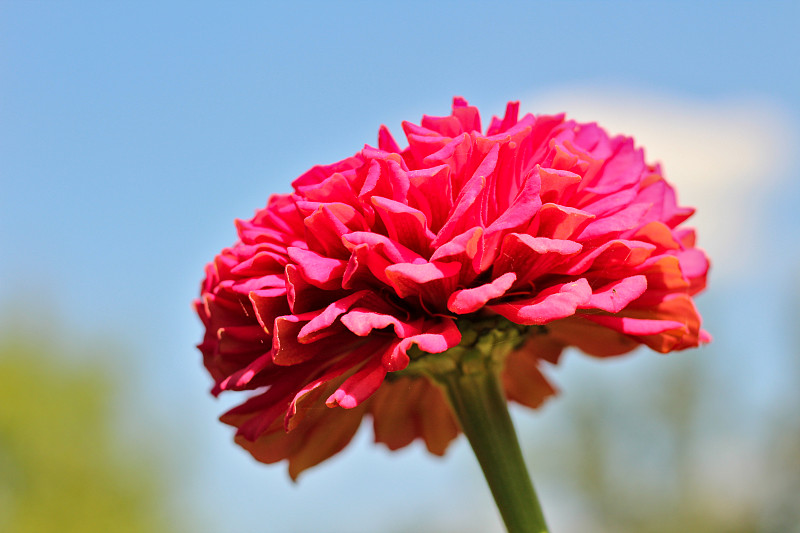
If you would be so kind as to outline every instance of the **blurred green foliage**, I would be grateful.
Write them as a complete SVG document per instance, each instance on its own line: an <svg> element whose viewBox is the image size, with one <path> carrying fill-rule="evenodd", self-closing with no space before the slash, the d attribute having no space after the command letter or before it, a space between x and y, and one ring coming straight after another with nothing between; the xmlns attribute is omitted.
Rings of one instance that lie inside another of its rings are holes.
<svg viewBox="0 0 800 533"><path fill-rule="evenodd" d="M115 381L108 370L96 364L98 357L72 362L52 344L30 338L2 335L0 339L0 531L7 533L82 533L103 532L128 533L169 531L162 506L157 467L133 450L122 450L114 438L114 415Z"/></svg>

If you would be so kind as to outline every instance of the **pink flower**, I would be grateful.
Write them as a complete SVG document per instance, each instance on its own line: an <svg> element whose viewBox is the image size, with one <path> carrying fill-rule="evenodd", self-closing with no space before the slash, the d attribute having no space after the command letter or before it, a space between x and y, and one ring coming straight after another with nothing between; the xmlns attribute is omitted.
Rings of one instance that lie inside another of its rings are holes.
<svg viewBox="0 0 800 533"><path fill-rule="evenodd" d="M560 115L517 118L518 102L509 103L503 120L495 117L483 135L478 110L456 97L450 117L423 117L420 125L403 123L409 146L402 150L384 126L379 131L378 148L368 146L352 157L330 165L314 167L293 182L293 194L273 196L251 221L237 221L239 241L209 264L196 308L207 331L199 347L215 383L213 394L229 390L253 390L248 400L222 416L222 421L237 427L236 441L263 463L288 459L291 477L337 453L349 442L365 414L372 415L376 440L395 450L420 437L432 453L442 454L459 429L441 392L427 380L403 373L412 359L435 357L460 343L463 329L474 321L495 316L525 327L526 342L508 356L502 380L509 398L534 408L555 391L538 369L543 360L554 364L565 346L575 346L596 357L623 354L643 343L661 353L692 347L707 339L691 296L704 288L709 265L705 254L695 247L694 230L680 226L694 211L677 206L674 190L628 137L611 137L595 124L579 124Z"/></svg>

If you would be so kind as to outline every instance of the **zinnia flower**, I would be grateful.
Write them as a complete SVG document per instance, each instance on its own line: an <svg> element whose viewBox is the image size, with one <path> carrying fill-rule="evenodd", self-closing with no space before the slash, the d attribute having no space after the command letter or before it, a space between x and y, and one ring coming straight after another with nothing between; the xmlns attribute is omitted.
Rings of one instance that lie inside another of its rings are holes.
<svg viewBox="0 0 800 533"><path fill-rule="evenodd" d="M239 241L209 264L196 308L207 331L200 347L205 365L215 382L213 392L251 390L251 397L222 416L223 421L238 428L235 440L258 460L269 463L287 459L292 478L347 446L365 414L371 415L376 440L395 450L420 437L434 454L442 454L460 429L441 390L420 374L442 362L461 341L473 343L484 326L515 335L503 362L502 382L507 398L534 408L555 391L539 370L543 360L555 364L567 345L601 358L625 353L643 344L661 353L692 347L707 339L691 296L704 288L709 264L703 252L695 247L695 231L680 225L694 210L677 206L674 190L664 179L659 165L649 165L630 137L611 137L596 124L575 123L562 115L518 117L518 102L508 103L504 119L493 118L484 135L477 109L456 97L450 117L423 117L420 125L403 123L409 146L402 150L385 127L380 128L377 148L367 146L354 156L328 166L316 166L295 180L292 194L275 195L250 221L237 221Z"/></svg>

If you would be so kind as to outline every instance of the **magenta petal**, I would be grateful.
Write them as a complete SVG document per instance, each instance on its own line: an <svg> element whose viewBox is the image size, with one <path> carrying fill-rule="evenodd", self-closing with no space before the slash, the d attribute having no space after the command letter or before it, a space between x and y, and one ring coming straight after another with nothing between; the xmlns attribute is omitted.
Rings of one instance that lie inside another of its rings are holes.
<svg viewBox="0 0 800 533"><path fill-rule="evenodd" d="M463 187L458 195L447 221L442 228L432 244L435 248L449 240L455 235L471 227L482 225L482 214L480 202L478 201L486 186L487 181L486 176L493 171L497 160L498 149L496 144L469 180Z"/></svg>
<svg viewBox="0 0 800 533"><path fill-rule="evenodd" d="M588 303L592 293L590 286L585 278L581 278L573 282L556 285L540 293L537 297L487 306L487 308L503 316L516 323L524 325L543 325L554 320L565 318L574 314L577 308Z"/></svg>
<svg viewBox="0 0 800 533"><path fill-rule="evenodd" d="M428 229L425 215L418 210L396 201L377 196L372 198L372 203L375 207L389 234L389 238L420 254L429 255L431 242L436 236Z"/></svg>
<svg viewBox="0 0 800 533"><path fill-rule="evenodd" d="M452 278L458 274L461 268L461 264L453 262L430 262L432 263L414 264L405 263L392 265L386 268L386 274L391 284L401 298L414 294L420 294L423 290L422 285L439 280L444 280L448 278Z"/></svg>
<svg viewBox="0 0 800 533"><path fill-rule="evenodd" d="M597 270L609 268L632 267L637 266L645 262L656 249L655 245L639 241L613 240L593 249L584 249L583 253L574 258L572 262L556 268L554 272L573 275L583 274L589 270Z"/></svg>
<svg viewBox="0 0 800 533"><path fill-rule="evenodd" d="M588 240L611 234L615 234L638 227L651 206L647 204L634 204L612 215L599 218L588 224L578 236L578 240Z"/></svg>
<svg viewBox="0 0 800 533"><path fill-rule="evenodd" d="M485 252L482 258L480 267L481 271L489 268L498 255L500 243L505 235L512 231L522 230L529 225L539 211L542 205L539 195L540 187L540 179L538 173L534 172L527 176L521 189L509 207L486 228L485 235Z"/></svg>
<svg viewBox="0 0 800 533"><path fill-rule="evenodd" d="M694 248L682 251L677 254L679 260L681 272L688 279L704 276L708 272L709 266L709 262L705 253L701 250Z"/></svg>
<svg viewBox="0 0 800 533"><path fill-rule="evenodd" d="M380 149L389 152L397 153L400 152L399 146L391 134L389 130L386 126L382 125L379 129L378 145Z"/></svg>
<svg viewBox="0 0 800 533"><path fill-rule="evenodd" d="M346 259L347 251L342 243L342 235L363 229L366 225L361 216L352 207L345 204L325 204L318 208L310 215L305 218L304 223L307 229L307 236L310 248L314 248L326 256L341 259Z"/></svg>
<svg viewBox="0 0 800 533"><path fill-rule="evenodd" d="M429 229L434 232L438 232L446 220L453 204L452 186L450 177L451 171L450 167L446 165L440 165L432 168L409 171L408 175L411 185L409 192L409 204L426 214Z"/></svg>
<svg viewBox="0 0 800 533"><path fill-rule="evenodd" d="M332 325L338 317L347 311L352 305L361 300L371 292L364 290L358 291L330 304L321 312L313 318L300 329L297 339L300 343L306 344L318 339L320 335L320 331Z"/></svg>
<svg viewBox="0 0 800 533"><path fill-rule="evenodd" d="M593 292L592 296L588 304L580 307L585 308L594 308L613 313L617 313L623 309L630 303L638 298L644 293L647 288L647 281L645 275L636 275L619 280L608 284Z"/></svg>
<svg viewBox="0 0 800 533"><path fill-rule="evenodd" d="M346 234L342 237L342 241L347 248L352 251L358 246L366 244L371 253L377 252L390 261L396 263L425 263L426 261L422 256L405 246L385 236L375 233L358 231Z"/></svg>
<svg viewBox="0 0 800 533"><path fill-rule="evenodd" d="M592 185L588 190L596 194L610 194L633 185L638 182L645 171L644 156L642 149L636 149L632 138L622 138L618 137L613 141L615 152L605 163L595 179L597 183Z"/></svg>
<svg viewBox="0 0 800 533"><path fill-rule="evenodd" d="M569 240L553 239L545 237L533 237L527 234L510 233L506 235L501 246L500 253L492 268L493 275L512 271L516 273L518 285L529 283L539 275L548 273L557 265L565 263L582 250L582 244Z"/></svg>
<svg viewBox="0 0 800 533"><path fill-rule="evenodd" d="M408 139L411 144L410 148L420 148L423 141L426 145L425 150L430 153L424 156L422 168L427 167L432 167L444 164L449 167L453 175L460 174L466 165L472 153L472 139L469 134L465 133L451 140L443 139L424 139L417 137Z"/></svg>
<svg viewBox="0 0 800 533"><path fill-rule="evenodd" d="M480 262L483 249L481 245L483 233L483 229L479 227L475 227L468 230L438 247L433 253L430 258L431 262L448 260L448 262L459 261L462 265L461 274L459 279L459 283L470 283L480 272Z"/></svg>
<svg viewBox="0 0 800 533"><path fill-rule="evenodd" d="M387 314L378 313L372 310L361 308L357 308L352 310L341 318L342 324L355 334L359 336L366 336L376 329L381 329L392 326L397 336L403 338L420 333L420 327L423 320L416 320L413 322L405 322L394 316Z"/></svg>
<svg viewBox="0 0 800 533"><path fill-rule="evenodd" d="M447 306L450 311L459 314L465 314L475 312L485 305L490 300L502 296L513 284L516 279L516 275L512 272L507 272L491 282L475 288L456 291L450 296Z"/></svg>
<svg viewBox="0 0 800 533"><path fill-rule="evenodd" d="M287 248L289 256L305 279L310 283L322 289L330 290L334 289L341 288L341 280L347 265L346 261L326 257L312 251L294 247Z"/></svg>

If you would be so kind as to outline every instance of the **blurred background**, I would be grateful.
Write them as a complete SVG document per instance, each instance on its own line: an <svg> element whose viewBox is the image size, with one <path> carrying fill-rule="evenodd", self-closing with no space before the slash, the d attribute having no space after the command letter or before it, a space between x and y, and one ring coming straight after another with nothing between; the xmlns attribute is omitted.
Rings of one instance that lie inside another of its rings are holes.
<svg viewBox="0 0 800 533"><path fill-rule="evenodd" d="M283 3L27 2L3 0L0 11L0 531L13 533L66 532L502 532L501 523L467 443L459 438L443 460L428 455L419 442L395 454L373 444L368 424L343 453L290 482L284 465L262 466L232 443L232 430L215 419L241 397L214 399L196 348L202 329L191 308L207 261L235 239L234 218L246 218L311 165L339 160L376 141L380 123L400 134L400 121L448 113L453 95L462 95L482 110L485 124L512 99L533 113L560 112L634 136L677 186L682 204L696 206L700 243L714 260L709 289L697 301L715 341L702 349L663 356L645 351L603 362L572 351L549 374L562 394L538 411L512 410L553 533L800 532L800 208L798 165L800 110L799 2L521 2Z"/></svg>

